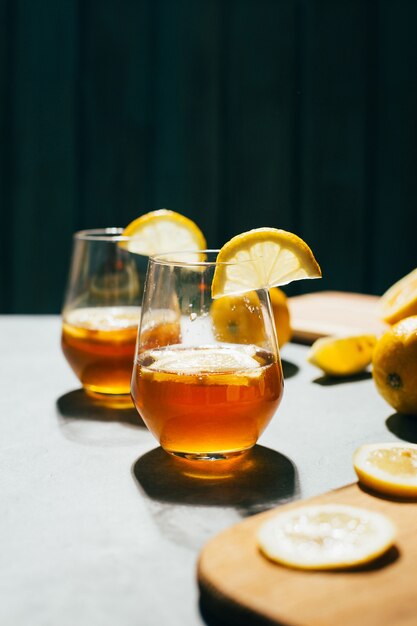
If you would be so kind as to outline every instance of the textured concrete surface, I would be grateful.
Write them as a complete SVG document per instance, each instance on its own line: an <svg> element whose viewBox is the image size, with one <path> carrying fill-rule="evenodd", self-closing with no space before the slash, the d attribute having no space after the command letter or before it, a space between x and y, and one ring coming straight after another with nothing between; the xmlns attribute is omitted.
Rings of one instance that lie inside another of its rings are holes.
<svg viewBox="0 0 417 626"><path fill-rule="evenodd" d="M292 499L312 496L355 480L350 459L355 448L365 442L399 439L417 441L416 422L394 414L377 393L369 375L331 385L318 371L305 362L306 347L290 344L282 350L287 385L282 405L252 454L242 466L204 481L162 452L133 410L109 410L87 400L60 352L60 321L58 317L0 317L0 362L2 389L0 396L0 490L1 496L0 623L10 626L154 626L162 624L192 626L206 623L199 611L195 567L200 548L215 533L247 516Z"/></svg>

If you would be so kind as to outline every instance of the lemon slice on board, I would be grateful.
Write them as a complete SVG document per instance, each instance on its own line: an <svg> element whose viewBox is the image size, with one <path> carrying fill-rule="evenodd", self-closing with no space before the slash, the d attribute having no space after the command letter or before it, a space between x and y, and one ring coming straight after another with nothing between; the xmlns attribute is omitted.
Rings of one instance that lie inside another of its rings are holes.
<svg viewBox="0 0 417 626"><path fill-rule="evenodd" d="M402 319L417 314L417 268L392 285L381 297L378 304L378 311L381 319L390 324L393 324Z"/></svg>
<svg viewBox="0 0 417 626"><path fill-rule="evenodd" d="M286 231L273 228L260 228L245 232L234 237L221 248L217 258L218 263L223 263L215 268L212 285L212 297L216 298L226 295L230 295L263 288L267 289L305 278L321 278L321 270L309 246L300 238L294 234Z"/></svg>
<svg viewBox="0 0 417 626"><path fill-rule="evenodd" d="M357 335L359 336L337 337L326 337L316 340L312 345L307 355L307 361L319 368L327 375L340 377L353 375L362 371L371 363L373 352L377 339L375 335Z"/></svg>
<svg viewBox="0 0 417 626"><path fill-rule="evenodd" d="M329 504L299 507L278 514L264 523L260 528L258 534L258 545L262 553L271 560L293 568L322 570L347 568L367 563L384 553L394 542L396 530L392 522L384 515L364 509L345 505Z"/></svg>
<svg viewBox="0 0 417 626"><path fill-rule="evenodd" d="M417 497L417 445L399 442L392 443L366 444L362 446L354 453L353 460L354 469L361 483L370 488L383 494L401 497Z"/></svg>
<svg viewBox="0 0 417 626"><path fill-rule="evenodd" d="M131 241L122 243L130 252L150 256L157 254L163 254L173 251L197 251L206 249L206 240L198 226L190 219L176 212L166 209L161 209L144 214L133 221L123 230L123 236L132 237ZM191 255L191 261L199 260Z"/></svg>

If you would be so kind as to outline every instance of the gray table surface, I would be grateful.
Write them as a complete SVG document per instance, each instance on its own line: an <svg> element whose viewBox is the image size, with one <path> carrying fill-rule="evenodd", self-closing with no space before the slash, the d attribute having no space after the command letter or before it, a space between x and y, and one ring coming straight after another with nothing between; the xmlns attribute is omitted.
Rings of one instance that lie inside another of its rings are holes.
<svg viewBox="0 0 417 626"><path fill-rule="evenodd" d="M9 626L108 626L199 625L212 622L200 609L195 567L200 549L216 533L250 515L291 500L316 495L355 480L351 459L354 449L362 443L400 439L417 441L416 422L395 414L375 390L370 374L333 384L306 362L306 347L288 343L282 351L286 383L283 403L253 452L252 462L231 480L224 478L202 481L182 473L177 463L162 451L133 410L112 411L88 402L60 351L60 320L58 316L1 316L0 321L0 359L2 390L0 396L0 490L1 494L0 623Z"/></svg>

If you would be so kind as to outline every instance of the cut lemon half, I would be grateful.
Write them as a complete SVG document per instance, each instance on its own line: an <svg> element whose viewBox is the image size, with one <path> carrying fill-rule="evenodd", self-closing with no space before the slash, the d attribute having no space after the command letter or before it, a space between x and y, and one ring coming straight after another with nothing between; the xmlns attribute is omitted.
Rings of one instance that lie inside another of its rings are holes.
<svg viewBox="0 0 417 626"><path fill-rule="evenodd" d="M375 335L357 335L359 336L337 337L326 337L316 340L312 345L307 355L307 361L319 368L327 375L340 377L354 375L364 370L371 363L373 352L377 339Z"/></svg>
<svg viewBox="0 0 417 626"><path fill-rule="evenodd" d="M367 444L362 446L354 453L353 462L355 471L360 481L366 486L383 494L404 497L417 497L417 445L406 443L393 443Z"/></svg>
<svg viewBox="0 0 417 626"><path fill-rule="evenodd" d="M392 546L397 532L393 523L384 515L364 509L345 505L330 504L300 507L278 514L264 523L258 533L258 545L263 554L272 560L287 566L303 569L314 569L319 570L347 568L367 563L381 555Z"/></svg>
<svg viewBox="0 0 417 626"><path fill-rule="evenodd" d="M381 297L378 304L378 309L381 319L390 324L393 324L407 317L417 314L417 268L402 278L389 288Z"/></svg>
<svg viewBox="0 0 417 626"><path fill-rule="evenodd" d="M222 247L218 254L216 267L212 283L212 297L216 298L226 295L231 295L263 288L267 289L305 278L321 278L321 270L309 246L300 238L294 234L286 231L272 228L258 228L235 236Z"/></svg>
<svg viewBox="0 0 417 626"><path fill-rule="evenodd" d="M192 252L206 249L206 240L198 226L190 219L176 212L166 209L160 209L143 215L131 222L123 231L123 235L132 239L128 242L122 242L122 245L132 252L148 256L168 253L172 251L179 251ZM191 255L190 261L196 261L195 255ZM167 257L168 260L174 260ZM183 260L188 260L182 257Z"/></svg>

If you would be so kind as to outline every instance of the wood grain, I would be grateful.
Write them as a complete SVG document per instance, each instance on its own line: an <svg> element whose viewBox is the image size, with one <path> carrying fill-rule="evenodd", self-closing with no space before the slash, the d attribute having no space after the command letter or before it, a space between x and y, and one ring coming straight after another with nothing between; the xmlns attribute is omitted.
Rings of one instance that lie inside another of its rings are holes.
<svg viewBox="0 0 417 626"><path fill-rule="evenodd" d="M370 295L335 291L328 291L291 297L288 301L291 317L291 323L293 330L293 339L305 343L311 343L318 338L330 335L375 334L380 335L387 327L377 316L376 307L379 297Z"/></svg>
<svg viewBox="0 0 417 626"><path fill-rule="evenodd" d="M224 623L265 624L280 624L284 626L354 626L416 626L417 582L415 575L415 565L417 557L417 537L415 531L417 516L417 503L390 500L365 492L356 483L303 502L311 504L337 503L363 507L386 514L397 526L398 536L394 547L382 557L366 567L336 572L303 572L270 562L258 551L256 540L256 534L261 524L276 514L277 509L254 516L230 528L213 538L201 552L198 564L198 578L203 606ZM298 502L280 507L280 511L296 507Z"/></svg>

